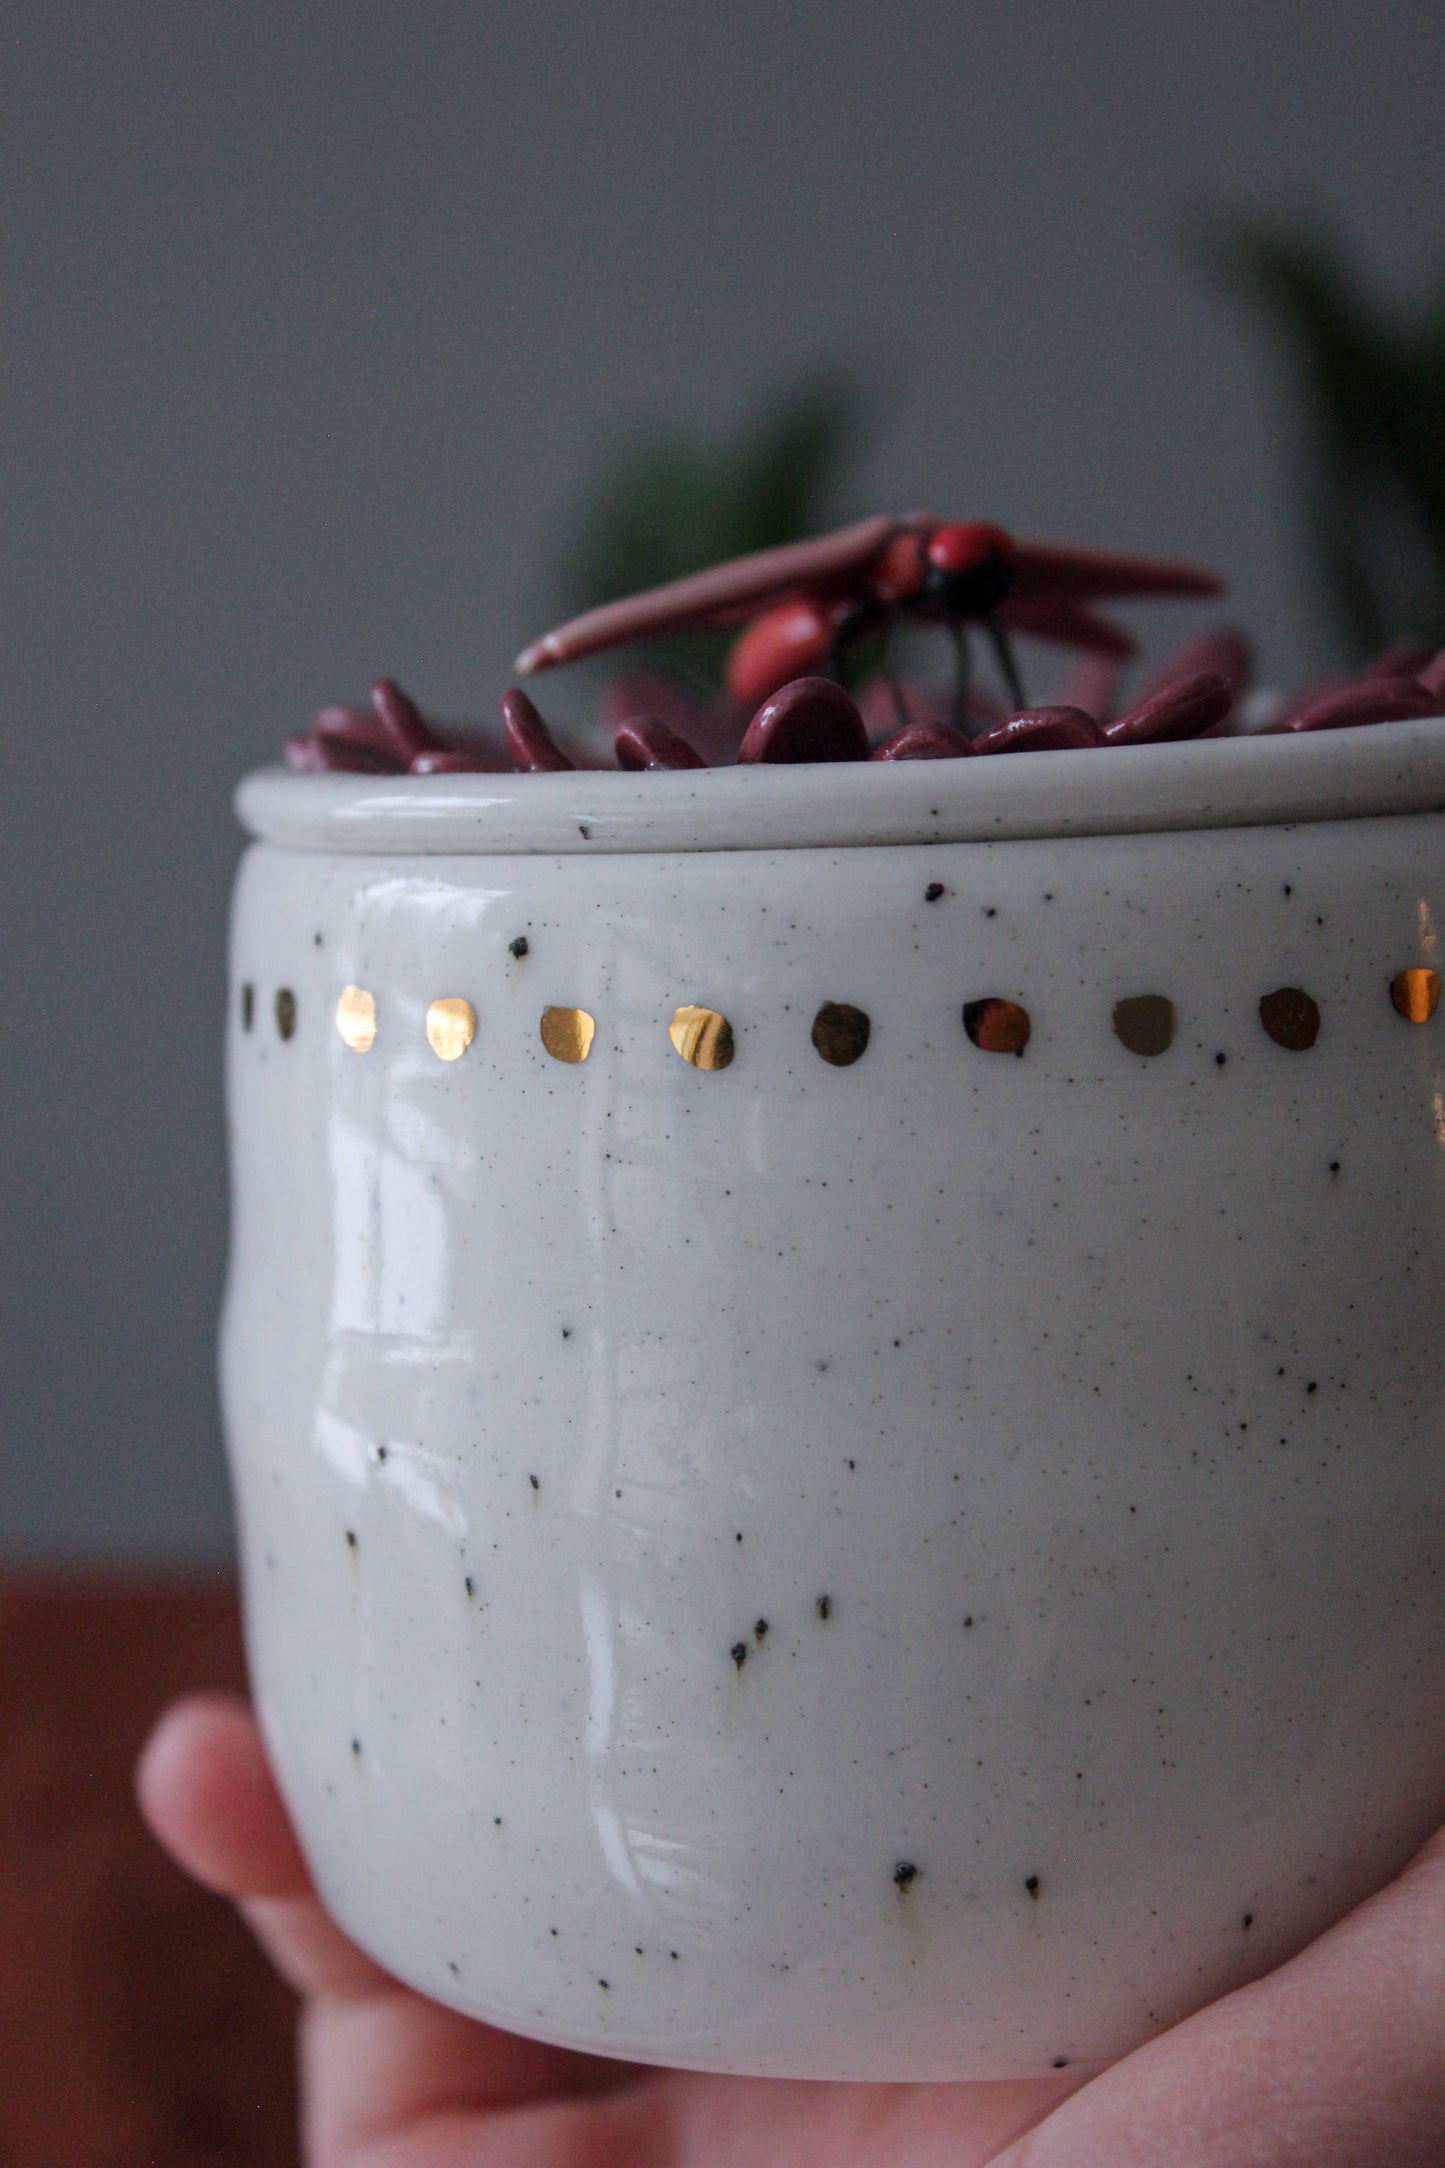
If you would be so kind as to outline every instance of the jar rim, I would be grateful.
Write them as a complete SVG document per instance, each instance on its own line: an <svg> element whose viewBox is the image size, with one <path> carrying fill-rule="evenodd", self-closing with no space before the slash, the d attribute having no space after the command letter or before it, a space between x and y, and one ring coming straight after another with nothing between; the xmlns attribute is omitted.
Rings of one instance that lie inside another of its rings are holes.
<svg viewBox="0 0 1445 2168"><path fill-rule="evenodd" d="M1300 823L1445 810L1445 721L1445 716L1358 728L1076 751L1023 752L981 760L750 766L649 773L591 770L541 774L467 774L385 777L259 770L242 780L235 801L238 818L251 837L301 851L388 856L660 853L999 841Z"/></svg>

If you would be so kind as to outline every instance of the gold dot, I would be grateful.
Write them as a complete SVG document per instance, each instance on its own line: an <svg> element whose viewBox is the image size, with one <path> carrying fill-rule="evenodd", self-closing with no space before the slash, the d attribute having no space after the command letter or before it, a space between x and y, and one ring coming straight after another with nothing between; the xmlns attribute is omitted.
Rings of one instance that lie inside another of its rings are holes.
<svg viewBox="0 0 1445 2168"><path fill-rule="evenodd" d="M1282 987L1262 997L1259 1003L1260 1020L1268 1036L1283 1048L1293 1051L1306 1051L1315 1045L1320 1029L1320 1011L1312 997L1298 987Z"/></svg>
<svg viewBox="0 0 1445 2168"><path fill-rule="evenodd" d="M1156 1056L1166 1051L1172 1043L1177 1021L1174 1005L1168 998L1154 993L1121 999L1113 1010L1113 1026L1116 1036L1128 1050L1141 1056Z"/></svg>
<svg viewBox="0 0 1445 2168"><path fill-rule="evenodd" d="M294 992L288 988L281 988L276 993L274 1006L275 1016L278 1032L283 1041L289 1041L295 1032L297 1020L297 1004Z"/></svg>
<svg viewBox="0 0 1445 2168"><path fill-rule="evenodd" d="M570 1064L582 1063L587 1059L595 1034L595 1019L587 1012L578 1008L550 1006L543 1010L540 1026L542 1044L553 1059Z"/></svg>
<svg viewBox="0 0 1445 2168"><path fill-rule="evenodd" d="M253 1027L255 1008L255 992L253 983L247 982L241 987L241 1021L243 1031L249 1033Z"/></svg>
<svg viewBox="0 0 1445 2168"><path fill-rule="evenodd" d="M850 1066L858 1061L867 1048L871 1029L870 1017L858 1008L845 1003L825 1002L815 1016L811 1030L812 1043L823 1060L833 1066Z"/></svg>
<svg viewBox="0 0 1445 2168"><path fill-rule="evenodd" d="M442 1061L451 1062L459 1060L475 1038L477 1018L472 1005L461 997L442 997L429 1004L426 1019L426 1033L428 1041L434 1052Z"/></svg>
<svg viewBox="0 0 1445 2168"><path fill-rule="evenodd" d="M1022 1056L1031 1034L1031 1022L1027 1010L1020 1005L999 997L990 997L964 1004L963 1023L968 1037L974 1045L984 1051Z"/></svg>
<svg viewBox="0 0 1445 2168"><path fill-rule="evenodd" d="M1433 1017L1438 1007L1441 993L1441 980L1438 971L1426 968L1411 968L1398 972L1391 983L1391 1000L1398 1014L1411 1024L1423 1024Z"/></svg>
<svg viewBox="0 0 1445 2168"><path fill-rule="evenodd" d="M355 985L348 985L343 990L337 1002L335 1021L340 1037L353 1052L367 1053L374 1044L376 1033L376 1008L374 996L368 991Z"/></svg>
<svg viewBox="0 0 1445 2168"><path fill-rule="evenodd" d="M732 1062L735 1049L731 1025L725 1016L710 1009L691 1005L682 1005L677 1008L669 1028L669 1035L678 1054L694 1067L708 1071L723 1070Z"/></svg>

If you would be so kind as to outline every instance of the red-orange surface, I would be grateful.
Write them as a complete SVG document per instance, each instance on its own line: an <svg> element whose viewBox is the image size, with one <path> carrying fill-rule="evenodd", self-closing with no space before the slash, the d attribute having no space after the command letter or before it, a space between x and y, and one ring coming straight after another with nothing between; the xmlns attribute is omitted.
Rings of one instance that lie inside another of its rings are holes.
<svg viewBox="0 0 1445 2168"><path fill-rule="evenodd" d="M296 2161L292 2003L226 1905L189 1885L147 1836L132 1801L131 1768L154 1715L173 1694L194 1685L243 1683L238 1614L233 1587L218 1578L206 1584L24 1579L0 1583L0 2163L20 2168L293 2168Z"/></svg>

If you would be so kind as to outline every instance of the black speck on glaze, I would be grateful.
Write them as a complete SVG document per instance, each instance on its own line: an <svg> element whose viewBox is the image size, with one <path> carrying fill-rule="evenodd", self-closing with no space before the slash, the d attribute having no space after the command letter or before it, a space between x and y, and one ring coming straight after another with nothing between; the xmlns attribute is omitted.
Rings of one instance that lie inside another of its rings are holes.
<svg viewBox="0 0 1445 2168"><path fill-rule="evenodd" d="M454 1961L448 1961L448 1968L450 1973L454 1976L459 1977L459 1965Z"/></svg>
<svg viewBox="0 0 1445 2168"><path fill-rule="evenodd" d="M748 1648L746 1642L740 1640L731 1647L730 1654L739 1673L740 1673L748 1657Z"/></svg>
<svg viewBox="0 0 1445 2168"><path fill-rule="evenodd" d="M1024 1886L1031 1899L1037 1901L1040 1894L1040 1878L1036 1875L1031 1875L1025 1878Z"/></svg>
<svg viewBox="0 0 1445 2168"><path fill-rule="evenodd" d="M598 1983L599 1988L605 1991L610 1991L610 1984L608 1980L604 1978L599 1978ZM587 833L584 829L583 834Z"/></svg>
<svg viewBox="0 0 1445 2168"><path fill-rule="evenodd" d="M769 1622L764 1618L759 1618L756 1622L754 1628L754 1635L757 1642L761 1644L767 1636L769 1629Z"/></svg>
<svg viewBox="0 0 1445 2168"><path fill-rule="evenodd" d="M241 1019L243 1031L248 1033L253 1029L255 1008L255 994L254 985L248 982L241 987Z"/></svg>
<svg viewBox="0 0 1445 2168"><path fill-rule="evenodd" d="M361 1743L358 1737L351 1738L351 1752L354 1759L359 1759L362 1752Z"/></svg>
<svg viewBox="0 0 1445 2168"><path fill-rule="evenodd" d="M817 1598L815 1608L817 1617L822 1621L826 1622L830 1619L832 1611L832 1598L827 1594L822 1594Z"/></svg>
<svg viewBox="0 0 1445 2168"><path fill-rule="evenodd" d="M529 941L525 935L518 935L509 944L509 953L517 960L524 958L529 952Z"/></svg>
<svg viewBox="0 0 1445 2168"><path fill-rule="evenodd" d="M584 840L590 840L591 830L587 824L579 824L579 833Z"/></svg>
<svg viewBox="0 0 1445 2168"><path fill-rule="evenodd" d="M345 1532L345 1538L348 1548L354 1552L359 1548L357 1534L349 1528Z"/></svg>
<svg viewBox="0 0 1445 2168"><path fill-rule="evenodd" d="M1057 2057L1053 2059L1052 2068L1056 2070L1061 2070L1068 2067L1068 2058L1064 2057Z"/></svg>
<svg viewBox="0 0 1445 2168"><path fill-rule="evenodd" d="M538 1477L534 1474L529 1474L528 1480L534 1492L540 1492L540 1482Z"/></svg>
<svg viewBox="0 0 1445 2168"><path fill-rule="evenodd" d="M464 1578L464 1585L466 1596L470 1599L474 1598L475 1592L475 1585L473 1577L469 1575Z"/></svg>
<svg viewBox="0 0 1445 2168"><path fill-rule="evenodd" d="M1214 1058L1216 1065L1221 1068L1226 1065L1227 1057L1225 1053L1221 1051L1216 1053Z"/></svg>
<svg viewBox="0 0 1445 2168"><path fill-rule="evenodd" d="M907 1891L918 1877L920 1871L912 1860L901 1859L895 1863L892 1873L892 1878L900 1893Z"/></svg>
<svg viewBox="0 0 1445 2168"><path fill-rule="evenodd" d="M1341 1170L1341 1163L1336 1160L1330 1162L1328 1170L1332 1176L1337 1176Z"/></svg>
<svg viewBox="0 0 1445 2168"><path fill-rule="evenodd" d="M1246 1931L1252 1927L1254 1919L1252 1912L1247 1912L1242 1915L1241 1922L1242 1929Z"/></svg>
<svg viewBox="0 0 1445 2168"><path fill-rule="evenodd" d="M974 1623L973 1615L965 1615L963 1622L964 1630L972 1630Z"/></svg>
<svg viewBox="0 0 1445 2168"><path fill-rule="evenodd" d="M561 1327L561 1336L564 1341L570 1339L572 1332L572 1328L565 1325Z"/></svg>
<svg viewBox="0 0 1445 2168"><path fill-rule="evenodd" d="M936 880L927 884L925 891L925 902L934 903L941 899L945 893L945 884Z"/></svg>

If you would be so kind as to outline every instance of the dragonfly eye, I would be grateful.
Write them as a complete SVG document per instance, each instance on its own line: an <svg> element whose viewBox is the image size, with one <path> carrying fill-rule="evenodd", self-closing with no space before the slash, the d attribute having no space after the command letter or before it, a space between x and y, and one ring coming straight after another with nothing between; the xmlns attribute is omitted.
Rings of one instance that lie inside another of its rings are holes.
<svg viewBox="0 0 1445 2168"><path fill-rule="evenodd" d="M974 573L991 561L1013 562L1013 547L1009 537L1000 529L987 523L945 524L934 531L927 544L927 561L931 568L948 576Z"/></svg>

